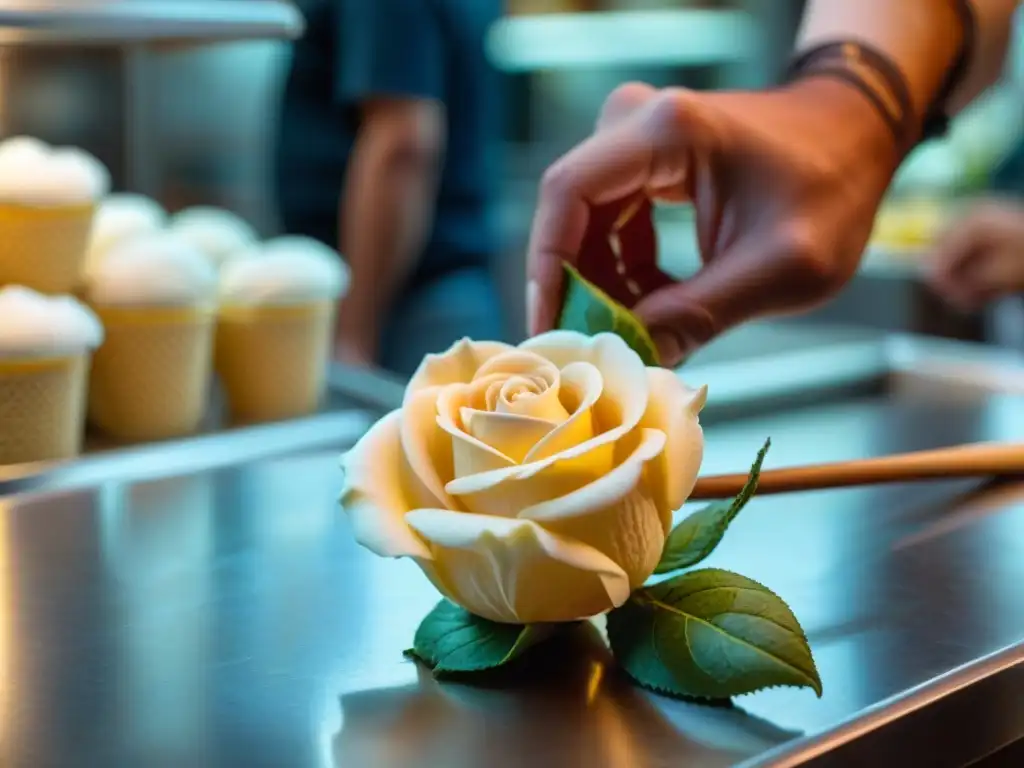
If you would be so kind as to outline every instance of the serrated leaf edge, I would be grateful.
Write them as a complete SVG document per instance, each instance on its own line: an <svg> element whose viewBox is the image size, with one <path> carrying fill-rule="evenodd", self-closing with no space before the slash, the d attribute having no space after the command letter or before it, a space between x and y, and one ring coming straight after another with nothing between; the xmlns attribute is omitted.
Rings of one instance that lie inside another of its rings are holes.
<svg viewBox="0 0 1024 768"><path fill-rule="evenodd" d="M815 692L818 698L822 697L823 688L813 653L802 626L797 619L797 638L808 654L814 674L811 678L807 673L781 658L742 639L729 634L712 623L668 605L659 600L647 597L637 597L645 590L641 589L634 593L631 599L672 612L699 623L758 653L771 659L782 665L791 669L800 676L808 679L811 684L806 686L786 685L781 683L778 687L809 687ZM693 574L703 571L715 571L735 575L748 580L782 603L797 618L786 601L768 587L749 577L722 569L701 569L688 573ZM657 644L652 641L651 646L658 660L665 669L671 669L661 656ZM686 634L686 648L696 664L696 658ZM732 589L741 589L752 590L752 587L728 587ZM789 628L781 627L788 632L793 632ZM757 690L773 686L765 686Z"/></svg>
<svg viewBox="0 0 1024 768"><path fill-rule="evenodd" d="M724 702L766 691L773 690L809 688L809 686L801 686L780 684L761 686L727 698L723 698L678 692L645 682L633 676L626 669L622 668L622 672L639 688L677 700L685 700L711 702ZM817 697L821 699L821 694L816 693Z"/></svg>
<svg viewBox="0 0 1024 768"><path fill-rule="evenodd" d="M750 695L767 690L809 688L815 691L817 697L821 698L821 694L811 686L800 686L792 684L779 684L760 686L738 694L725 698L685 692L681 688L676 690L647 682L633 675L625 666L620 664L619 668L624 675L637 686L645 690L674 699L683 700L718 702L730 701L731 699ZM651 645L660 663L668 669L657 653L656 647L652 641Z"/></svg>

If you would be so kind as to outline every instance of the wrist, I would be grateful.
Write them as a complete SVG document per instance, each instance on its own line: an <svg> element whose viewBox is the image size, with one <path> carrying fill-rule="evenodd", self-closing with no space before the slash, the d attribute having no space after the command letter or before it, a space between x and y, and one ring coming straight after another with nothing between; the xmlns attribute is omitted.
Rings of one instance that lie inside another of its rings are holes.
<svg viewBox="0 0 1024 768"><path fill-rule="evenodd" d="M902 159L902 152L889 125L869 98L857 88L844 80L825 74L811 74L778 89L791 99L795 108L807 115L806 119L815 121L815 131L830 138L829 144L833 151L852 156L848 158L834 158L839 161L848 160L866 165L877 165L885 170L887 184Z"/></svg>
<svg viewBox="0 0 1024 768"><path fill-rule="evenodd" d="M859 0L855 4L845 0L810 0L798 48L804 50L827 41L848 40L868 45L888 57L902 72L906 80L915 114L922 120L942 86L946 73L958 54L962 36L960 21L952 2L928 0Z"/></svg>

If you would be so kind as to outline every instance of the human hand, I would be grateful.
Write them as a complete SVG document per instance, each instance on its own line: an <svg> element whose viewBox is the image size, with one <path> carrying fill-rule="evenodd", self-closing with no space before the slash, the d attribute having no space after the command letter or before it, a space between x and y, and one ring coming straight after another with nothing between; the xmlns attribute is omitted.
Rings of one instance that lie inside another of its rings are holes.
<svg viewBox="0 0 1024 768"><path fill-rule="evenodd" d="M928 280L932 287L955 307L963 311L975 311L991 300L1014 293L1024 293L1024 205L1018 202L993 200L980 203L963 218L957 221L936 243L936 250L929 266Z"/></svg>
<svg viewBox="0 0 1024 768"><path fill-rule="evenodd" d="M846 84L825 78L809 78L783 89L765 92L695 92L631 84L620 87L608 98L594 134L551 166L543 179L528 252L527 308L532 335L552 328L557 320L563 287L562 260L572 263L587 278L633 310L649 328L665 365L672 366L722 331L755 317L810 308L835 293L855 272L872 227L874 213L898 163L893 141L883 121L864 97ZM703 268L691 278L675 283L657 268L650 199L693 203ZM608 237L632 208L636 211L619 233L622 259L618 264Z"/></svg>

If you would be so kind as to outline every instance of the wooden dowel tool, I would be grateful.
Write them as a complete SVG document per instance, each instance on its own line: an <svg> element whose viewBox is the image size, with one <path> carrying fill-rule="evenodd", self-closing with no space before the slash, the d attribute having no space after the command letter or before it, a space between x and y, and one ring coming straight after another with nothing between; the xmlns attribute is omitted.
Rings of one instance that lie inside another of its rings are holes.
<svg viewBox="0 0 1024 768"><path fill-rule="evenodd" d="M981 443L865 459L761 471L757 494L770 494L944 478L994 477L1024 474L1024 444L1000 443ZM737 494L746 482L747 473L701 477L689 499L724 499Z"/></svg>

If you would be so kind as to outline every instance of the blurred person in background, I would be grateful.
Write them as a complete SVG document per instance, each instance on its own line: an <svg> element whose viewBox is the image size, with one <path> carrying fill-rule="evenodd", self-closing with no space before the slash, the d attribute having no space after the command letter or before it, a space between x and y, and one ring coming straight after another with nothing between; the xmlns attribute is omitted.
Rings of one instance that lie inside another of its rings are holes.
<svg viewBox="0 0 1024 768"><path fill-rule="evenodd" d="M944 118L955 115L996 80L1002 72L1018 0L808 0L793 66L785 85L759 92L694 92L679 88L657 89L638 82L622 86L608 98L593 135L556 162L543 178L528 254L527 312L532 334L554 326L560 303L563 261L571 262L614 297L630 305L651 331L665 365L672 366L726 329L758 317L806 310L832 297L856 273L880 203L905 155L924 136L940 133ZM690 278L674 282L657 269L650 201L689 202L694 208L703 267ZM608 234L627 220L619 231L622 259L618 264L608 245Z"/></svg>
<svg viewBox="0 0 1024 768"><path fill-rule="evenodd" d="M1012 199L979 201L963 218L958 220L937 240L929 272L930 284L942 296L961 311L968 312L980 310L989 302L1012 295L1024 295L1024 203Z"/></svg>
<svg viewBox="0 0 1024 768"><path fill-rule="evenodd" d="M427 353L441 351L463 336L498 339L504 336L497 292L489 266L497 249L493 206L500 170L496 163L500 134L500 79L484 55L485 34L502 12L502 0L298 0L308 26L305 36L296 43L284 93L276 157L276 187L282 222L288 234L308 235L339 249L351 268L351 288L340 305L334 357L352 365L376 365L409 376Z"/></svg>
<svg viewBox="0 0 1024 768"><path fill-rule="evenodd" d="M929 282L936 292L960 310L966 312L978 311L991 301L1017 294L1024 296L1024 137L1018 137L1009 154L995 171L991 179L992 198L976 202L962 217L958 217L936 240L928 271ZM1013 96L1020 100L1024 97L1018 85Z"/></svg>

